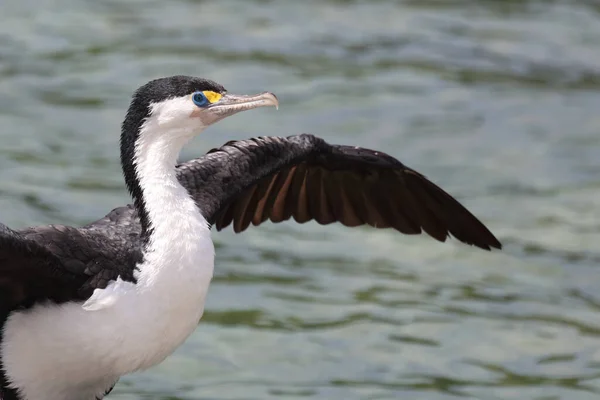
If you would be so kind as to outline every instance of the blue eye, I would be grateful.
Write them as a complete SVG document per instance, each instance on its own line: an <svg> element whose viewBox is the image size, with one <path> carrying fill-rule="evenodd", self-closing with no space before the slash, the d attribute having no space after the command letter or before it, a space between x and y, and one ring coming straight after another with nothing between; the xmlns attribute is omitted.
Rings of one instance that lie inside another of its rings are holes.
<svg viewBox="0 0 600 400"><path fill-rule="evenodd" d="M195 104L199 107L202 107L208 104L208 100L206 96L201 92L199 91L200 92L196 92L192 95L192 99Z"/></svg>

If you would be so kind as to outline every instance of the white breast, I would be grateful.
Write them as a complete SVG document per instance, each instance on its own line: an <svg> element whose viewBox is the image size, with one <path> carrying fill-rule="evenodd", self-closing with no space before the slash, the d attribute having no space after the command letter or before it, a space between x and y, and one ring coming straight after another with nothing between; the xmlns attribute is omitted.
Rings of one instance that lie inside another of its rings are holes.
<svg viewBox="0 0 600 400"><path fill-rule="evenodd" d="M123 375L155 365L172 353L194 330L203 314L205 299L213 273L214 261L214 249L208 225L188 193L177 181L174 169L176 159L185 138L153 130L150 123L145 139L136 144L138 159L137 170L153 230L143 262L139 267L136 284L120 281L114 282L103 290L97 290L86 303L40 304L26 311L12 312L5 325L1 354L5 370L12 386L18 388L26 400L96 400ZM174 144L166 141L174 137L183 142Z"/></svg>
<svg viewBox="0 0 600 400"><path fill-rule="evenodd" d="M122 375L152 366L164 360L193 332L203 314L205 298L213 272L214 250L210 238L196 237L196 241L172 244L169 252L154 252L148 255L147 261L142 265L137 285L121 281L101 292L107 294L113 301L106 306L92 311L85 310L80 302L61 305L39 305L30 310L13 313L6 322L1 352L5 370L12 384L21 389L27 400L92 400L101 395ZM170 265L174 268L157 268L163 263Z"/></svg>

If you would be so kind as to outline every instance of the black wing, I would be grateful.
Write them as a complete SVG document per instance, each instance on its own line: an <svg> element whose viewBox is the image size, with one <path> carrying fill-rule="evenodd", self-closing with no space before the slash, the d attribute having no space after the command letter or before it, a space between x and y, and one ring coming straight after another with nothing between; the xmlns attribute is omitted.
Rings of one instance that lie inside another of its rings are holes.
<svg viewBox="0 0 600 400"><path fill-rule="evenodd" d="M60 261L50 251L33 241L25 239L22 235L0 224L0 304L2 314L13 309L17 306L31 302L34 295L31 291L44 292L47 298L55 297L60 301L63 296L69 297L77 294L73 292L59 290L61 281L70 281L76 279L73 275L64 270Z"/></svg>
<svg viewBox="0 0 600 400"><path fill-rule="evenodd" d="M0 226L0 313L5 313L18 307L28 307L38 302L48 300L58 303L74 300L85 300L93 293L94 288L104 288L111 281L120 276L125 280L134 281L133 274L136 263L141 259L141 254L138 250L115 243L100 234L83 232L71 227L53 225L30 228L17 232L1 224Z"/></svg>
<svg viewBox="0 0 600 400"><path fill-rule="evenodd" d="M286 137L265 137L229 142L220 148L212 150L204 157L178 166L179 179L195 199L206 219L220 230L233 223L234 232L244 231L250 224L258 225L265 221L280 222L293 218L301 224L313 219L321 224L340 222L347 226L370 225L377 228L393 228L405 234L418 234L423 230L439 241L445 241L450 234L461 241L484 249L501 248L501 244L483 224L456 200L425 177L385 153L357 147L331 145L311 134Z"/></svg>

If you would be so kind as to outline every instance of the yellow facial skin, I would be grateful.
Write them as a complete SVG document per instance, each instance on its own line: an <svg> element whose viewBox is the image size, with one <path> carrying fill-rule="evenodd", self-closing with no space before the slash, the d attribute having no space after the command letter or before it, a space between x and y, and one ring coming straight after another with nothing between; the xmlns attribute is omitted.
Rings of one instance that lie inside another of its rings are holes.
<svg viewBox="0 0 600 400"><path fill-rule="evenodd" d="M212 104L217 102L221 99L222 95L218 93L211 91L203 91L203 93L209 102L210 103Z"/></svg>

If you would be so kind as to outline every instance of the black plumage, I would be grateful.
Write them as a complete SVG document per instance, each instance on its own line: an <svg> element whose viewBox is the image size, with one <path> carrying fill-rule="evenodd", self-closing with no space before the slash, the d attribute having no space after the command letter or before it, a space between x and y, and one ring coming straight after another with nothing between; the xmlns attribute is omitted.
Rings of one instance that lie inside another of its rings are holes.
<svg viewBox="0 0 600 400"><path fill-rule="evenodd" d="M484 249L501 248L501 244L485 226L456 200L422 175L385 153L357 147L332 145L313 135L304 134L290 137L265 137L229 142L202 157L177 166L177 177L195 201L206 220L219 231L232 224L234 232L242 232L251 225L258 225L266 221L279 222L292 219L300 223L314 220L320 224L339 222L347 226L369 225L378 228L392 228L406 234L417 234L423 231L442 242L450 235L465 243ZM226 94L223 87L211 81L187 77L171 77L153 81L141 87L135 94L124 122L121 138L121 159L126 184L134 200L134 204L114 209L103 218L80 228L56 225L27 228L16 232L0 223L0 331L11 311L25 309L41 302L61 303L87 300L96 288L104 288L119 277L126 281L135 282L134 274L136 267L142 260L146 242L152 231L135 166L135 144L144 121L149 115L149 105L171 97L184 96L203 89ZM4 371L0 368L0 399L18 400L16 392L7 388Z"/></svg>
<svg viewBox="0 0 600 400"><path fill-rule="evenodd" d="M483 224L456 200L422 175L385 153L357 147L330 145L318 137L305 134L291 137L265 137L230 142L200 158L178 165L177 172L179 180L195 200L206 220L220 230L232 224L235 232L245 231L250 224L258 225L266 221L279 222L292 218L301 224L312 219L321 224L340 222L347 226L369 225L378 228L392 228L404 234L417 234L423 231L442 242L450 235L465 243L484 249L501 248L501 244ZM54 225L29 228L16 232L0 224L0 307L9 310L16 306L25 307L46 299L56 302L87 299L95 288L103 288L118 276L132 282L135 265L142 259L142 228L138 212L134 205L114 209L103 218L81 228Z"/></svg>
<svg viewBox="0 0 600 400"><path fill-rule="evenodd" d="M244 231L250 224L257 225L268 220L279 222L292 218L299 223L314 220L321 224L340 222L347 226L370 225L377 228L393 228L405 234L419 234L422 230L438 240L445 241L449 234L461 241L484 249L501 248L501 244L483 224L456 200L425 177L385 153L358 147L330 145L314 135L305 134L291 137L262 137L246 140L229 142L220 148L211 150L204 157L186 162L177 167L179 180L194 198L205 218L219 230L231 224L236 232ZM84 228L96 232L103 232L120 242L136 240L139 234L136 209L131 206L116 208L104 218Z"/></svg>
<svg viewBox="0 0 600 400"><path fill-rule="evenodd" d="M209 198L204 190L198 190L195 198L206 218L220 230L232 223L236 233L245 230L250 224L257 225L265 221L280 222L291 218L300 223L314 220L320 224L339 222L347 226L369 225L378 228L393 228L405 234L416 234L424 231L439 241L445 241L450 233L460 241L488 250L492 247L500 248L501 244L482 223L457 201L425 177L385 153L358 147L331 145L312 135L305 134L286 138L268 137L230 143L209 153L206 161L199 160L194 163L180 167L180 171L195 168L195 173L179 173L185 187L218 187L223 193ZM198 177L206 175L205 182L198 182ZM211 172L200 173L203 169Z"/></svg>

